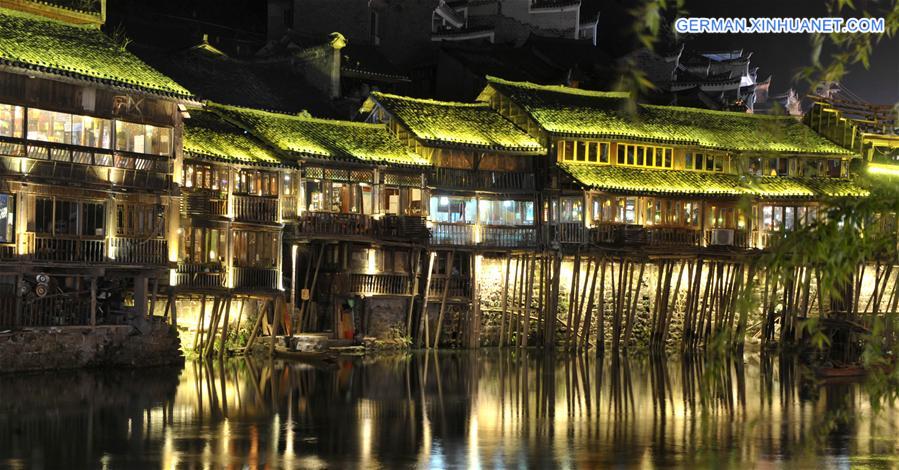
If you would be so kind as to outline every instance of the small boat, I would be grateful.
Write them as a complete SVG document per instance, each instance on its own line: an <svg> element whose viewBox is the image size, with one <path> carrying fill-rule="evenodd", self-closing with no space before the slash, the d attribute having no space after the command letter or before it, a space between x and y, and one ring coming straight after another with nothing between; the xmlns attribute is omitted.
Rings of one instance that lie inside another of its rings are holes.
<svg viewBox="0 0 899 470"><path fill-rule="evenodd" d="M274 352L275 357L282 359L310 362L315 362L320 363L334 361L334 355L327 352L297 351L290 350L282 346L275 345Z"/></svg>

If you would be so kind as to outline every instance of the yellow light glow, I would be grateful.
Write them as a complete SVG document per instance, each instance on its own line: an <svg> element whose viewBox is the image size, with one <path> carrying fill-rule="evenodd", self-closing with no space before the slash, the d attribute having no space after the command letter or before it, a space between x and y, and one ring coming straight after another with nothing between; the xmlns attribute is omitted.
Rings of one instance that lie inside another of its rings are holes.
<svg viewBox="0 0 899 470"><path fill-rule="evenodd" d="M376 249L368 249L367 272L369 274L375 274L379 271L377 269L376 256Z"/></svg>
<svg viewBox="0 0 899 470"><path fill-rule="evenodd" d="M899 166L888 165L873 163L869 163L867 169L870 174L889 176L899 176Z"/></svg>

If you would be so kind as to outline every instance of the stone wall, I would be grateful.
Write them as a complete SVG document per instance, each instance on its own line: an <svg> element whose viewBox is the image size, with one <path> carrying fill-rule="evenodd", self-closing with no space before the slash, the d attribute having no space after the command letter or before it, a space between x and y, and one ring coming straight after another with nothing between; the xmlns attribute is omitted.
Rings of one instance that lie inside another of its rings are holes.
<svg viewBox="0 0 899 470"><path fill-rule="evenodd" d="M147 322L137 326L122 325L89 327L38 328L9 332L0 334L0 373L7 372L117 366L143 367L183 363L178 336L171 326L158 322Z"/></svg>

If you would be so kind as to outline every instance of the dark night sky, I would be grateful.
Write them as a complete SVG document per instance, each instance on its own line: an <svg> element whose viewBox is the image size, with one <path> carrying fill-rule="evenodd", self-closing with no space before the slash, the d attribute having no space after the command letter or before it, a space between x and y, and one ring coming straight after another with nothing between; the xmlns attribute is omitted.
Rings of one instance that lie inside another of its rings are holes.
<svg viewBox="0 0 899 470"><path fill-rule="evenodd" d="M751 64L759 67L759 80L773 75L771 93L782 93L792 86L802 94L807 91L808 85L803 83L793 83L793 77L800 68L811 63L810 57L811 53L810 36L801 34L718 34L714 35L693 35L686 47L697 50L742 49L753 52ZM844 86L868 101L878 103L899 103L899 37L885 38L874 48L870 69L866 70L860 65L851 68L843 81ZM685 0L688 16L717 17L817 17L826 16L825 0ZM855 0L856 6L873 11L894 0ZM613 9L622 3L612 0L583 0L584 4L597 2L601 11Z"/></svg>

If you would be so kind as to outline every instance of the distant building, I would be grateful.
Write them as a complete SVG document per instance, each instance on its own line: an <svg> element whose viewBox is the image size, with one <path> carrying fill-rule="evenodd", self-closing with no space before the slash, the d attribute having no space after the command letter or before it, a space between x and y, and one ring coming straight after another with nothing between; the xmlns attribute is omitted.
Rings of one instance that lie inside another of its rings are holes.
<svg viewBox="0 0 899 470"><path fill-rule="evenodd" d="M325 35L336 31L344 35L350 44L376 46L387 59L406 69L420 69L413 73L413 81L424 82L418 94L428 94L432 91L434 61L440 43L447 42L475 44L491 43L520 45L532 34L550 37L593 40L597 29L595 10L585 19L580 14L581 2L568 0L509 0L501 2L496 0L423 0L407 1L385 0L268 0L267 30L269 40L277 40L289 32L317 35Z"/></svg>

